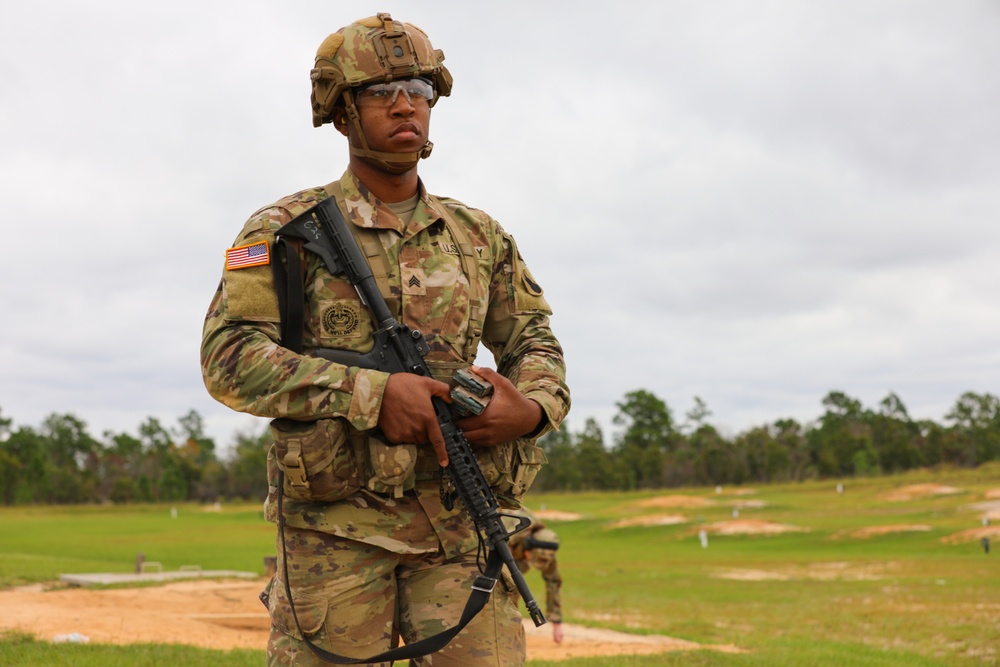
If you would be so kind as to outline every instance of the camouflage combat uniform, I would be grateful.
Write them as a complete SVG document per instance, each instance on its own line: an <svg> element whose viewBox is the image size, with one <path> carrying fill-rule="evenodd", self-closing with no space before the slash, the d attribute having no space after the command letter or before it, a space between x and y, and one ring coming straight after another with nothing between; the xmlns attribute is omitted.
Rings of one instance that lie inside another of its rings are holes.
<svg viewBox="0 0 1000 667"><path fill-rule="evenodd" d="M233 409L261 416L293 419L320 430L327 448L336 448L338 495L318 500L285 484L284 507L289 577L300 627L315 643L340 654L362 657L384 651L399 636L411 642L455 624L465 603L475 567L477 538L460 502L452 512L441 505L441 470L431 445L388 446L370 435L378 422L387 375L379 371L348 367L292 352L280 345L280 317L270 257L266 263L226 271L206 318L202 350L203 375L211 395ZM494 354L498 371L543 408L544 426L534 437L560 424L570 406L562 352L548 325L549 306L521 259L512 238L490 216L455 201L429 195L421 182L416 210L407 224L372 196L349 170L338 183L299 192L253 214L238 237L233 248L273 243L274 233L298 214L331 195L336 196L347 221L357 226L361 248L368 256L387 300L401 322L424 333L430 349L427 359L436 378L444 381L474 359L478 339ZM306 296L304 347L368 351L374 324L352 286L343 278L331 276L312 253L301 252ZM416 663L439 665L523 665L524 645L519 613L506 595L493 595L490 604L447 648ZM515 501L533 477L529 468L544 461L532 439L476 450L484 473L499 495ZM300 640L283 590L280 538L278 574L266 590L272 622L268 664L321 664ZM268 460L269 495L264 507L268 520L277 521L278 468L283 460L272 447Z"/></svg>
<svg viewBox="0 0 1000 667"><path fill-rule="evenodd" d="M561 597L562 578L559 571L555 550L534 548L530 552L530 557L525 548L525 542L527 538L545 529L545 525L526 512L518 512L532 519L532 524L526 529L513 535L508 543L518 568L523 573L527 573L533 566L539 571L545 583L545 591L546 607L545 614L547 621L554 623L561 623L563 619ZM512 597L515 603L519 600L516 595Z"/></svg>

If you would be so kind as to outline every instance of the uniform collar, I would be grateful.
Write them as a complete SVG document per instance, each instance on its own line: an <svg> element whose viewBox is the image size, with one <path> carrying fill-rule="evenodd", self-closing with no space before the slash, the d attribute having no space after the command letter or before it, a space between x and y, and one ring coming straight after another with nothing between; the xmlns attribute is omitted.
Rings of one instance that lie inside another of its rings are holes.
<svg viewBox="0 0 1000 667"><path fill-rule="evenodd" d="M401 220L360 182L349 168L341 178L340 185L343 192L349 220L358 226L364 228L389 229L393 230L405 238L412 237L444 217L439 208L440 204L429 196L422 180L418 180L419 201L409 224L405 227Z"/></svg>

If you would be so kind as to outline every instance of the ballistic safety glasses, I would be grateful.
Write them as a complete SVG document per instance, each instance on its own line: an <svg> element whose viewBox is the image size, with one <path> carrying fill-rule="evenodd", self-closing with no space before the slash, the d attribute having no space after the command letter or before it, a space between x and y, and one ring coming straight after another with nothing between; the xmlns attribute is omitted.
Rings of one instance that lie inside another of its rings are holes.
<svg viewBox="0 0 1000 667"><path fill-rule="evenodd" d="M435 97L433 85L427 80L420 78L413 78L392 82L371 84L360 89L356 95L356 101L359 106L380 107L389 107L396 103L400 91L411 105L420 102L431 103Z"/></svg>

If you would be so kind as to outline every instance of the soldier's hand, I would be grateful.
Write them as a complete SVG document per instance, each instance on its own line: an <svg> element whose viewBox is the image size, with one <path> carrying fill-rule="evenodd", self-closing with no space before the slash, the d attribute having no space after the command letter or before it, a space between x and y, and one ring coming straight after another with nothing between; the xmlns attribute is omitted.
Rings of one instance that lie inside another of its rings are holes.
<svg viewBox="0 0 1000 667"><path fill-rule="evenodd" d="M491 383L494 387L494 393L486 409L479 415L461 419L457 423L463 430L470 443L482 446L495 446L515 439L534 431L541 422L543 415L540 405L522 395L509 380L492 369L473 366L472 370Z"/></svg>
<svg viewBox="0 0 1000 667"><path fill-rule="evenodd" d="M450 402L450 389L447 384L430 378L408 373L395 373L390 375L383 393L383 400L377 424L390 443L414 443L419 444L432 443L441 466L447 466L448 460L444 439L431 400L431 396L438 396Z"/></svg>
<svg viewBox="0 0 1000 667"><path fill-rule="evenodd" d="M561 622L552 622L553 634L553 640L556 644L560 644L563 640L563 631Z"/></svg>

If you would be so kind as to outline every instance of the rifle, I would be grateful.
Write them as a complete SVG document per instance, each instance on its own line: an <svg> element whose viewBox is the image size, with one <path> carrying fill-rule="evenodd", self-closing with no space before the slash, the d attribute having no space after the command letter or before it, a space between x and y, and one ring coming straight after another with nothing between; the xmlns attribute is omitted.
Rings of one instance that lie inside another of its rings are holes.
<svg viewBox="0 0 1000 667"><path fill-rule="evenodd" d="M317 350L314 354L329 361L391 373L405 372L430 377L430 369L424 358L430 350L421 332L397 321L378 289L373 274L347 225L334 197L329 197L281 228L275 235L303 240L305 249L319 256L331 275L345 275L377 323L372 350L366 353L324 349ZM447 472L476 528L480 543L488 545L490 559L498 557L507 568L536 626L544 625L545 619L510 551L506 540L530 524L530 519L500 513L500 507L479 466L470 444L456 423L447 402L438 397L432 397L433 406L445 441L449 461ZM482 591L485 583L491 592L496 582L496 576L483 583L479 577L472 588ZM506 517L520 521L513 531L508 531L501 518ZM449 498L442 493L446 508L451 509Z"/></svg>

